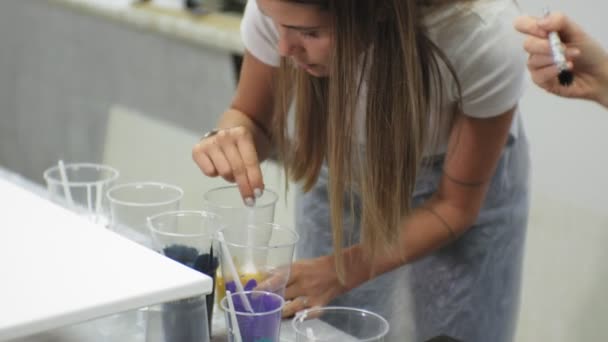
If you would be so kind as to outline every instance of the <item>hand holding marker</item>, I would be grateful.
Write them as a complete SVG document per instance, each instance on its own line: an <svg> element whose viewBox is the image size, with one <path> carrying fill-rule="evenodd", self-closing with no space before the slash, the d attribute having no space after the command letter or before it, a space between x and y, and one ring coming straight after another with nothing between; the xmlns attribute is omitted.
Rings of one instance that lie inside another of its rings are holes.
<svg viewBox="0 0 608 342"><path fill-rule="evenodd" d="M533 82L550 93L564 97L591 100L608 108L608 51L579 25L563 13L552 13L539 19L528 15L522 15L515 20L514 25L517 30L526 35L524 46L525 51L529 53L528 68ZM564 46L567 64L563 64ZM559 36L555 32L559 32Z"/></svg>

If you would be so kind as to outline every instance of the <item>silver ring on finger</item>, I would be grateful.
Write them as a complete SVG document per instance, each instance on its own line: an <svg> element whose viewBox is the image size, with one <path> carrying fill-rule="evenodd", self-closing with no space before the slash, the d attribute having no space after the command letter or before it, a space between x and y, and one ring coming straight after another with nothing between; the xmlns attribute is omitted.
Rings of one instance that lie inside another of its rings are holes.
<svg viewBox="0 0 608 342"><path fill-rule="evenodd" d="M220 129L213 129L207 132L201 137L199 141L201 141L205 139L213 136L220 132Z"/></svg>
<svg viewBox="0 0 608 342"><path fill-rule="evenodd" d="M300 299L300 300L303 306L303 307L308 308L309 306L309 297L305 296L302 296L298 298Z"/></svg>

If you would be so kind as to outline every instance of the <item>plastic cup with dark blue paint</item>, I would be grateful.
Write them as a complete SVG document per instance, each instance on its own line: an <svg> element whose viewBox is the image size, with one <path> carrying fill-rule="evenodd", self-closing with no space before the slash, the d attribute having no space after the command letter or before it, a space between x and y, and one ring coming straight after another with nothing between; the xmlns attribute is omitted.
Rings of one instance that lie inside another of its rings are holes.
<svg viewBox="0 0 608 342"><path fill-rule="evenodd" d="M242 294L238 293L231 293L230 296L234 304L236 318L242 340L242 342L280 342L281 312L285 303L282 297L274 293L262 291L246 291ZM230 342L238 342L233 334L235 322L231 318L227 296L219 303L225 314L228 334L228 338ZM247 296L254 312L250 312L245 309L241 295Z"/></svg>
<svg viewBox="0 0 608 342"><path fill-rule="evenodd" d="M190 298L161 304L162 328L165 342L190 342L207 341L210 333L213 311L216 271L218 267L218 256L213 243L215 234L221 227L220 218L215 214L204 211L191 211L182 210L161 213L148 218L148 225L154 246L158 251L167 257L213 278L212 292L204 297Z"/></svg>

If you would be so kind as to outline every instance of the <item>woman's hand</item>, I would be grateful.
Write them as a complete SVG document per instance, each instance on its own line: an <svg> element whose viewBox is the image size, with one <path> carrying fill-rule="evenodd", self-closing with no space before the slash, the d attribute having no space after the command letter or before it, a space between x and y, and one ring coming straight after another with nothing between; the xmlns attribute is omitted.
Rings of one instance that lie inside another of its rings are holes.
<svg viewBox="0 0 608 342"><path fill-rule="evenodd" d="M218 130L215 134L204 138L195 145L192 152L193 159L205 175L212 177L220 176L229 182L236 182L246 205L253 206L256 197L260 197L264 189L264 184L257 151L255 135L251 128L244 125ZM262 139L257 139L259 144L270 144Z"/></svg>
<svg viewBox="0 0 608 342"><path fill-rule="evenodd" d="M515 22L515 28L528 36L523 47L530 55L528 63L528 68L535 83L544 89L559 96L588 99L598 102L608 107L608 55L604 49L575 23L561 13L553 13L546 18L536 18L528 16L521 16ZM570 86L561 86L557 80L558 70L553 61L548 36L549 31L557 31L563 43L566 47L566 57L570 69L574 74L574 83Z"/></svg>
<svg viewBox="0 0 608 342"><path fill-rule="evenodd" d="M230 182L236 182L242 197L246 204L252 204L256 196L260 196L264 190L264 185L260 166L260 162L266 159L272 151L270 128L272 120L274 104L273 105L274 91L273 86L276 68L265 64L246 51L245 51L236 93L230 106L221 116L216 127L220 128L216 134L203 139L196 144L192 151L193 159L205 175L212 177L220 176Z"/></svg>
<svg viewBox="0 0 608 342"><path fill-rule="evenodd" d="M324 306L336 297L347 291L340 283L338 279L334 264L334 258L330 255L317 258L299 261L292 265L290 277L285 292L285 298L287 301L283 310L283 317L290 317L300 311L311 307L320 306Z"/></svg>

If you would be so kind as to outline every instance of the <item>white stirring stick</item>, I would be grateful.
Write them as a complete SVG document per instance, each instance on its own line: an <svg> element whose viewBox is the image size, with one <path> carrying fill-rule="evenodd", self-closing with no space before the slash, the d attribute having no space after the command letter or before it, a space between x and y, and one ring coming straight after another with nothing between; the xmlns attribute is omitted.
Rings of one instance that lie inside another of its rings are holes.
<svg viewBox="0 0 608 342"><path fill-rule="evenodd" d="M306 329L306 334L308 342L315 342L316 340L314 336L314 334L312 328L308 327Z"/></svg>
<svg viewBox="0 0 608 342"><path fill-rule="evenodd" d="M248 213L247 216L247 240L246 259L243 266L243 273L252 275L257 273L257 271L254 260L254 248L255 220L255 210L253 206L247 209Z"/></svg>
<svg viewBox="0 0 608 342"><path fill-rule="evenodd" d="M226 296L228 304L230 317L232 322L233 331L234 339L235 337L235 342L242 342L242 338L239 327L235 309L233 301L231 292L228 290L226 290Z"/></svg>
<svg viewBox="0 0 608 342"><path fill-rule="evenodd" d="M223 232L219 231L217 234L220 245L225 258L222 258L222 262L226 262L226 264L234 280L236 286L237 292L240 296L244 306L246 310L252 313L254 312L252 307L247 297L244 293L244 289L237 272L234 264L229 250L226 244L224 237Z"/></svg>
<svg viewBox="0 0 608 342"><path fill-rule="evenodd" d="M89 215L92 215L93 209L92 188L92 184L88 184L86 185L87 203L87 208Z"/></svg>
<svg viewBox="0 0 608 342"><path fill-rule="evenodd" d="M59 160L58 163L58 167L59 169L62 186L63 186L64 194L70 207L73 207L74 205L70 190L68 185L68 181L65 166L63 160Z"/></svg>

